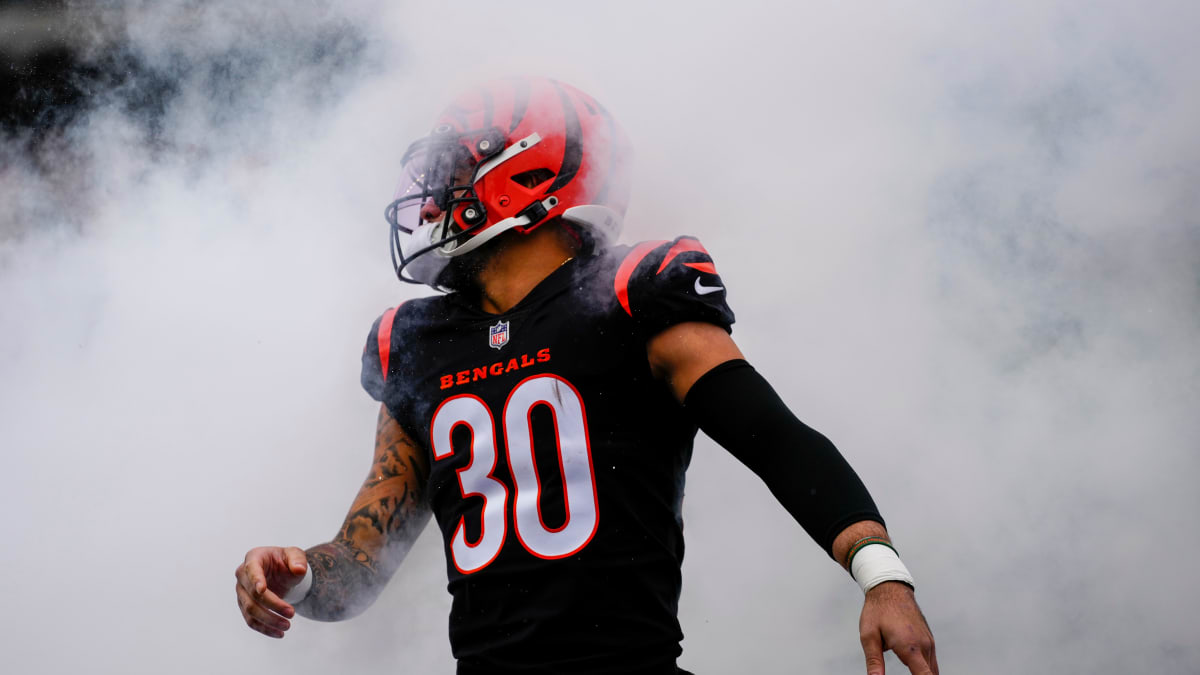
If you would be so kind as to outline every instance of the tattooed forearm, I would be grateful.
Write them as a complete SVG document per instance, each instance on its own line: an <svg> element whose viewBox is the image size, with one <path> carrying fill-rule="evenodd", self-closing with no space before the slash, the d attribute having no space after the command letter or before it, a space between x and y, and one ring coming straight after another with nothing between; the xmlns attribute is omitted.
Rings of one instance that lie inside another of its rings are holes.
<svg viewBox="0 0 1200 675"><path fill-rule="evenodd" d="M366 487L391 478L416 475L424 476L428 474L428 460L424 452L420 451L385 410L381 409L377 425L376 450L375 460L365 485Z"/></svg>
<svg viewBox="0 0 1200 675"><path fill-rule="evenodd" d="M375 459L370 471L339 533L339 538L378 557L385 547L400 545L416 538L425 523L424 482L428 474L426 454L415 446L390 417L382 412L377 435Z"/></svg>
<svg viewBox="0 0 1200 675"><path fill-rule="evenodd" d="M311 548L306 551L308 563L313 573L313 584L309 593L304 600L296 605L297 612L309 618L324 621L338 621L356 616L367 608L378 594L379 579L372 560L364 551L357 550L343 542L335 541Z"/></svg>
<svg viewBox="0 0 1200 675"><path fill-rule="evenodd" d="M338 534L333 541L309 549L306 553L313 576L313 586L308 596L296 606L298 612L313 619L331 621L351 618L367 608L386 584L427 522L430 513L424 499L424 488L428 473L428 460L424 452L417 448L390 415L381 410L377 432L374 462Z"/></svg>
<svg viewBox="0 0 1200 675"><path fill-rule="evenodd" d="M348 515L339 534L340 538L349 541L368 542L381 537L390 540L397 538L415 538L417 533L412 531L418 520L415 516L423 509L423 505L416 499L416 492L405 485L400 487L401 492L400 496L386 496L362 505ZM424 521L418 523L423 525Z"/></svg>

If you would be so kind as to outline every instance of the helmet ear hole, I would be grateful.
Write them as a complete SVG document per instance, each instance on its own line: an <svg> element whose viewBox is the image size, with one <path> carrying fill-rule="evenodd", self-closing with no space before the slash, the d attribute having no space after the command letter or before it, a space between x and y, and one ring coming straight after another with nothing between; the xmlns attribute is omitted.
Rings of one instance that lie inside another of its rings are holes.
<svg viewBox="0 0 1200 675"><path fill-rule="evenodd" d="M510 180L527 189L533 189L554 178L556 174L548 169L544 168L539 168L523 172L512 176Z"/></svg>

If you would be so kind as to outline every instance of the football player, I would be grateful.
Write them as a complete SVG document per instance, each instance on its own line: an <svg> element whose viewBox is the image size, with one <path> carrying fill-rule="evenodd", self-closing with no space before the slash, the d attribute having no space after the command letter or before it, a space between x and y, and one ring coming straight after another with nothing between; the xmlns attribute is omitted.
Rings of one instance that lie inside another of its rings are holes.
<svg viewBox="0 0 1200 675"><path fill-rule="evenodd" d="M389 308L372 325L363 355L362 385L381 404L373 464L336 537L311 548L260 547L249 551L236 571L238 604L250 628L280 638L296 613L318 620L342 620L364 611L387 583L432 514L442 534L452 604L449 635L459 674L534 673L676 674L682 636L677 617L683 552L681 502L694 437L699 427L756 473L801 526L866 591L859 629L869 674L883 674L883 651L891 648L912 673L938 673L933 638L914 598L913 581L893 549L878 510L858 477L827 439L798 420L733 343L725 284L705 247L694 237L616 246L628 195L628 141L603 105L573 87L548 79L508 79L477 88L450 104L432 130L404 153L399 189L387 210L394 267L400 279L446 292Z"/></svg>

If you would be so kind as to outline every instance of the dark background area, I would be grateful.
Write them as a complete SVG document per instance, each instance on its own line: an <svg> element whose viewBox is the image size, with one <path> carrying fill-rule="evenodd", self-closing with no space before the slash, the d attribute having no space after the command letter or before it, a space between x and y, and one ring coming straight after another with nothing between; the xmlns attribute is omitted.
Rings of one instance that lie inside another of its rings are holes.
<svg viewBox="0 0 1200 675"><path fill-rule="evenodd" d="M151 147L163 146L163 123L169 108L187 83L212 103L209 123L219 129L238 104L265 97L279 83L278 72L308 79L312 105L337 96L339 77L361 64L368 43L361 34L332 11L315 24L292 25L285 10L277 8L254 28L260 41L211 47L182 42L150 59L127 34L128 4L120 0L0 0L0 138L9 150L29 151L36 157L38 149L57 138L89 110L100 105L114 106L129 119L137 121ZM182 21L178 29L187 31L187 21L204 14L205 4L184 3L161 8Z"/></svg>
<svg viewBox="0 0 1200 675"><path fill-rule="evenodd" d="M6 142L27 149L35 149L44 141L62 130L97 101L118 95L121 104L150 122L159 118L172 89L170 80L143 66L125 42L120 39L102 42L96 29L113 10L95 2L85 6L61 0L0 0L0 129Z"/></svg>
<svg viewBox="0 0 1200 675"><path fill-rule="evenodd" d="M87 89L83 82L86 75L97 76L94 72L84 74L77 53L66 34L66 2L50 0L0 0L0 127L9 134L22 130L44 130L61 125L69 118L69 111L76 109L85 98Z"/></svg>

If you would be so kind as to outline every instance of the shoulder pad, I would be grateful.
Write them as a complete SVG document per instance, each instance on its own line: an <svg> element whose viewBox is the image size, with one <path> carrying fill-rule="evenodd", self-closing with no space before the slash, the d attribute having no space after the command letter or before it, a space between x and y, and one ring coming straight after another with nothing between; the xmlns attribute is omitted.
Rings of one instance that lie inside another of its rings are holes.
<svg viewBox="0 0 1200 675"><path fill-rule="evenodd" d="M616 254L621 258L613 278L613 290L621 310L648 330L660 330L672 324L687 321L708 321L728 329L733 322L733 314L725 302L725 289L710 255L696 237L682 236L670 241L664 240L643 242Z"/></svg>
<svg viewBox="0 0 1200 675"><path fill-rule="evenodd" d="M384 389L388 376L391 359L394 325L396 314L402 305L387 310L374 321L363 350L361 384L374 399L382 401Z"/></svg>

